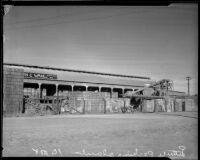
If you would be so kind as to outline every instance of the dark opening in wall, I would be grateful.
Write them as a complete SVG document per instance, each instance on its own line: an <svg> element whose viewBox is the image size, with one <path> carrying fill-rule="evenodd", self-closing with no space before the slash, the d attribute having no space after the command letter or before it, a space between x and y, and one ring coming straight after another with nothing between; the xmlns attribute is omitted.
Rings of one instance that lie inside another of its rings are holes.
<svg viewBox="0 0 200 160"><path fill-rule="evenodd" d="M102 87L101 90L101 92L107 92L111 93L111 88L106 87Z"/></svg>
<svg viewBox="0 0 200 160"><path fill-rule="evenodd" d="M124 89L124 93L126 93L128 91L133 91L133 89L126 89L128 88Z"/></svg>
<svg viewBox="0 0 200 160"><path fill-rule="evenodd" d="M185 102L186 101L182 102L182 111L186 112L185 111Z"/></svg>
<svg viewBox="0 0 200 160"><path fill-rule="evenodd" d="M39 84L35 83L29 83L25 82L23 86L24 86L24 94L25 96L34 97L38 97L39 95Z"/></svg>
<svg viewBox="0 0 200 160"><path fill-rule="evenodd" d="M140 106L142 102L141 98L137 98L133 97L134 98L131 98L130 104L132 105L134 109L139 109L139 105Z"/></svg>
<svg viewBox="0 0 200 160"><path fill-rule="evenodd" d="M122 98L123 94L123 89L121 88L113 88L113 92L118 92L118 97L121 98Z"/></svg>
<svg viewBox="0 0 200 160"><path fill-rule="evenodd" d="M58 85L58 95L61 96L67 96L67 95L69 91L72 91L72 86L68 85Z"/></svg>
<svg viewBox="0 0 200 160"><path fill-rule="evenodd" d="M41 87L42 97L45 96L56 96L56 85L54 84L41 84Z"/></svg>
<svg viewBox="0 0 200 160"><path fill-rule="evenodd" d="M86 91L86 87L84 86L74 86L73 89L73 91Z"/></svg>
<svg viewBox="0 0 200 160"><path fill-rule="evenodd" d="M72 86L68 85L58 85L58 91L72 91Z"/></svg>
<svg viewBox="0 0 200 160"><path fill-rule="evenodd" d="M92 86L88 86L88 89L86 90L91 91L99 91L99 87Z"/></svg>
<svg viewBox="0 0 200 160"><path fill-rule="evenodd" d="M39 84L35 83L29 83L25 82L24 84L24 88L36 88L34 89L39 88Z"/></svg>

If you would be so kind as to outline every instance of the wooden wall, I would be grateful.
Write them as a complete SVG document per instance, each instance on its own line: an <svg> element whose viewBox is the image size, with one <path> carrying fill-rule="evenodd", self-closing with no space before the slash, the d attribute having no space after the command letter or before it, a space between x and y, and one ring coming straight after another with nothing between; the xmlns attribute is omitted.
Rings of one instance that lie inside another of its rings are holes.
<svg viewBox="0 0 200 160"><path fill-rule="evenodd" d="M19 115L22 111L23 103L23 88L24 70L22 69L18 69L6 67L4 67L3 70L3 115L6 116L15 116Z"/></svg>

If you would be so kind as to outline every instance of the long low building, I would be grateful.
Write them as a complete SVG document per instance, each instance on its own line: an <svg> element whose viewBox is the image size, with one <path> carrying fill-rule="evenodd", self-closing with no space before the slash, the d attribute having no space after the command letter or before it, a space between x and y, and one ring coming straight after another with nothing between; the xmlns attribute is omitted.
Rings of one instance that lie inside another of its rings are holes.
<svg viewBox="0 0 200 160"><path fill-rule="evenodd" d="M41 98L43 93L47 96L59 95L59 91L91 91L108 92L112 93L113 92L118 92L119 96L127 91L132 91L141 88L143 88L145 84L149 84L154 82L148 77L135 76L125 75L121 75L105 73L93 72L77 70L64 69L58 68L53 68L36 66L16 64L9 64L4 64L4 68L20 69L18 71L22 72L24 76L23 78L24 90L26 92L26 88L38 89L37 90Z"/></svg>
<svg viewBox="0 0 200 160"><path fill-rule="evenodd" d="M11 112L16 109L21 110L21 106L23 105L23 96L28 95L34 97L41 98L45 96L61 96L67 92L74 91L80 91L103 92L108 92L112 98L112 93L117 93L119 98L128 91L134 91L138 89L143 88L145 84L150 84L154 82L149 77L137 76L126 75L105 73L77 70L58 68L39 66L20 64L4 63L3 73L4 75L3 87L4 101L4 110L8 110L5 112Z"/></svg>
<svg viewBox="0 0 200 160"><path fill-rule="evenodd" d="M122 95L129 91L134 91L139 90L143 88L148 85L156 83L148 77L116 74L95 72L87 71L58 68L39 66L28 65L22 64L18 64L4 63L3 72L3 108L4 114L9 115L16 115L24 112L24 105L23 98L25 95L34 98L38 98L42 99L49 96L68 96L72 93L77 93L77 94L86 92L92 94L95 98L95 95L106 95L106 98L122 98ZM185 95L185 92L170 91L170 95Z"/></svg>

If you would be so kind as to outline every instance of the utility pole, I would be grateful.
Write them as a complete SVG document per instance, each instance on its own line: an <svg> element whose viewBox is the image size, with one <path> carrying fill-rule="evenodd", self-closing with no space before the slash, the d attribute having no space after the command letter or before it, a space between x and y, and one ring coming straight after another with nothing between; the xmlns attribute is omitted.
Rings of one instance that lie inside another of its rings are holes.
<svg viewBox="0 0 200 160"><path fill-rule="evenodd" d="M190 94L190 86L189 82L191 79L191 77L186 77L186 80L188 80L188 97Z"/></svg>

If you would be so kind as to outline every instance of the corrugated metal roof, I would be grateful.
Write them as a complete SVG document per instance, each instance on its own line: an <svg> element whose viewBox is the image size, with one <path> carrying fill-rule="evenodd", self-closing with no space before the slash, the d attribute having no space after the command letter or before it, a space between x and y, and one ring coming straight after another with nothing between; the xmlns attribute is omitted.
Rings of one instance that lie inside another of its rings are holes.
<svg viewBox="0 0 200 160"><path fill-rule="evenodd" d="M111 76L122 77L133 78L146 79L150 79L150 77L139 76L127 75L118 74L106 73L90 71L81 70L67 69L59 68L44 66L27 65L23 64L7 63L4 63L4 65L15 66L19 66L33 68L45 69L50 70L66 71L71 72L85 73L90 74L104 75Z"/></svg>
<svg viewBox="0 0 200 160"><path fill-rule="evenodd" d="M129 86L142 87L145 85L143 84L150 83L150 85L153 81L148 79L142 78L141 79L136 76L137 77L133 76L132 77L124 75L124 76L113 75L103 74L96 74L97 72L92 73L84 71L85 72L80 72L76 70L71 71L64 69L54 69L43 67L34 67L25 65L5 64L3 64L12 67L19 68L23 68L25 72L41 73L46 74L56 74L59 81L60 80L76 82L88 82L92 83L109 84L120 85Z"/></svg>
<svg viewBox="0 0 200 160"><path fill-rule="evenodd" d="M186 95L186 93L184 92L179 91L169 90L168 93L170 95Z"/></svg>

